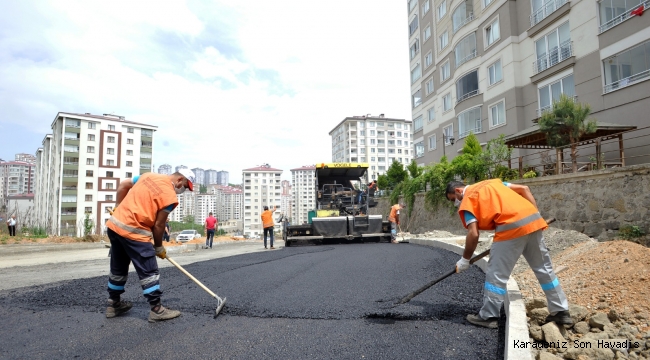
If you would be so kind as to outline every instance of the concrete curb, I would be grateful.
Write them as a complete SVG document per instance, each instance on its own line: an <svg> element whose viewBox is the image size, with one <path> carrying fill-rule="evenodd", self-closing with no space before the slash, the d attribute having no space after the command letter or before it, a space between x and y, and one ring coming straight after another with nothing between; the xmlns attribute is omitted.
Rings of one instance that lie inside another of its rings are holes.
<svg viewBox="0 0 650 360"><path fill-rule="evenodd" d="M506 337L504 347L504 359L509 360L532 360L530 349L523 349L515 348L514 344L517 340L526 344L529 340L529 337L525 305L517 283L512 276L507 283L507 294L504 305L507 317L506 322ZM416 244L440 248L462 255L465 247L455 244L456 239L451 239L447 241L436 239L411 239L410 242ZM489 255L473 263L486 273L489 259Z"/></svg>

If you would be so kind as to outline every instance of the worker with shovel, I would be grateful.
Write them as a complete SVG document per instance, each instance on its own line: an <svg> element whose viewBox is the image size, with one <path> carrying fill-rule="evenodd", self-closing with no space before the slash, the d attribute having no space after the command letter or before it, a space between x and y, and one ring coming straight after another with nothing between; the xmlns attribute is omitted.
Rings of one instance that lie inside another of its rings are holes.
<svg viewBox="0 0 650 360"><path fill-rule="evenodd" d="M181 315L179 311L163 307L160 300L162 293L159 283L159 272L156 257L166 259L166 251L162 244L167 216L178 204L177 195L188 189L193 192L194 173L187 169L182 169L171 175L148 173L121 181L117 189L116 207L107 223L107 234L111 243L111 255L108 287L109 299L105 317L110 318L123 314L131 309L132 303L120 299L128 276L129 265L132 261L137 272L144 295L150 305L149 322L156 322L175 318Z"/></svg>
<svg viewBox="0 0 650 360"><path fill-rule="evenodd" d="M547 298L549 315L545 322L555 321L558 325L573 324L568 309L568 301L553 270L550 255L543 239L542 231L549 227L538 211L535 199L527 186L505 183L498 179L492 179L467 186L461 182L451 181L446 188L447 199L455 203L464 226L468 229L464 253L456 265L456 273L469 269L470 259L478 244L479 230L494 230L495 232L486 274L483 305L478 315L471 314L466 317L471 324L491 328L497 328L500 310L507 292L506 285L515 264L522 254L535 274Z"/></svg>
<svg viewBox="0 0 650 360"><path fill-rule="evenodd" d="M404 203L400 203L392 206L390 212L388 219L390 223L391 229L391 243L398 243L397 238L397 229L400 223L399 219L400 211L406 207Z"/></svg>

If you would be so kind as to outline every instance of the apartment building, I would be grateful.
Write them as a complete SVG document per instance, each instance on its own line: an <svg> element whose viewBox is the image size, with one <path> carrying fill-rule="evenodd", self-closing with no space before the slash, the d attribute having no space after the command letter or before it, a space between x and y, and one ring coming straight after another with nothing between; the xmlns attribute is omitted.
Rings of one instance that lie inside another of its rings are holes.
<svg viewBox="0 0 650 360"><path fill-rule="evenodd" d="M207 169L209 170L205 170L204 177L205 175L205 179L204 181L206 185L218 184L218 171L211 169Z"/></svg>
<svg viewBox="0 0 650 360"><path fill-rule="evenodd" d="M287 180L283 180L281 183L281 208L283 209L282 213L287 217L291 219L293 215L293 198L292 191L291 182Z"/></svg>
<svg viewBox="0 0 650 360"><path fill-rule="evenodd" d="M297 225L307 223L308 221L308 211L316 209L316 186L315 165L310 165L308 166L304 166L290 170L292 178L291 187L293 197L292 206L291 224Z"/></svg>
<svg viewBox="0 0 650 360"><path fill-rule="evenodd" d="M216 216L221 221L239 220L238 224L242 224L243 215L244 211L243 206L243 192L241 188L228 186L218 185L214 187L214 192L216 195ZM238 230L242 230L242 228L238 228Z"/></svg>
<svg viewBox="0 0 650 360"><path fill-rule="evenodd" d="M175 172L177 172L181 169L190 169L186 166L184 165L180 165L175 167Z"/></svg>
<svg viewBox="0 0 650 360"><path fill-rule="evenodd" d="M229 172L225 171L218 171L217 174L217 182L219 185L226 186L229 184Z"/></svg>
<svg viewBox="0 0 650 360"><path fill-rule="evenodd" d="M175 208L168 216L168 220L178 222L183 222L187 216L194 216L194 221L196 224L199 220L196 216L196 212L197 196L198 192L185 191L183 194L177 194L178 205Z"/></svg>
<svg viewBox="0 0 650 360"><path fill-rule="evenodd" d="M50 234L76 236L83 235L83 221L86 213L94 221L96 233L104 233L104 222L110 217L107 208L115 206L116 190L121 180L152 171L153 147L153 135L158 127L126 120L123 116L108 114L99 115L58 112L51 125L52 133L45 136L42 143L36 154L36 170L35 205L37 216Z"/></svg>
<svg viewBox="0 0 650 360"><path fill-rule="evenodd" d="M195 219L195 223L200 224L204 224L206 218L208 217L209 213L213 213L214 217L218 218L217 209L217 194L200 194L196 193L195 196L195 209L194 213Z"/></svg>
<svg viewBox="0 0 650 360"><path fill-rule="evenodd" d="M205 170L197 167L197 168L190 169L194 172L195 176L196 182L198 185L207 185L205 182Z"/></svg>
<svg viewBox="0 0 650 360"><path fill-rule="evenodd" d="M18 153L20 154L15 154L15 161L21 162L25 162L31 164L35 164L36 158L34 155L25 153Z"/></svg>
<svg viewBox="0 0 650 360"><path fill-rule="evenodd" d="M163 164L158 167L158 173L160 174L171 175L172 173L172 166L168 164Z"/></svg>
<svg viewBox="0 0 650 360"><path fill-rule="evenodd" d="M332 139L332 162L351 162L368 163L370 167L365 180L368 182L379 175L384 174L393 161L397 161L407 166L413 158L412 129L412 124L411 120L386 118L383 113L375 117L369 115L346 117L329 133Z"/></svg>
<svg viewBox="0 0 650 360"><path fill-rule="evenodd" d="M268 164L242 170L242 177L244 181L244 194L243 198L244 202L244 212L243 223L245 235L254 236L263 234L263 229L260 216L264 206L268 206L272 210L274 206L278 208L274 214L274 219L278 219L280 214L283 210L281 206L281 178L282 170L273 168ZM276 230L280 228L276 223Z"/></svg>
<svg viewBox="0 0 650 360"><path fill-rule="evenodd" d="M34 193L35 185L35 166L33 163L22 161L9 161L7 162L0 162L0 205L7 205L8 198L23 195Z"/></svg>
<svg viewBox="0 0 650 360"><path fill-rule="evenodd" d="M549 109L562 93L591 106L592 115L598 122L643 126L647 123L644 116L650 109L650 70L650 22L640 16L650 3L637 0L622 1L606 0L601 1L537 0L518 2L502 0L410 0L408 4L408 30L410 61L411 97L415 158L420 165L439 161L443 154L452 159L462 149L465 137L472 131L482 144L502 134L509 135L532 128L545 109ZM634 141L626 143L628 147L634 146ZM519 156L527 153L521 150Z"/></svg>

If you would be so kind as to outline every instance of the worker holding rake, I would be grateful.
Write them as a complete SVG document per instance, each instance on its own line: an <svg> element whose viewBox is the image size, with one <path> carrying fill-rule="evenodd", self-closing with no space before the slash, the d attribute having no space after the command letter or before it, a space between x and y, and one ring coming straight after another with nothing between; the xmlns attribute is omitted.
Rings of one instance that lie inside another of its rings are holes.
<svg viewBox="0 0 650 360"><path fill-rule="evenodd" d="M391 243L398 243L397 238L397 229L400 223L400 210L405 209L406 205L403 203L392 205L388 219L390 223L391 229Z"/></svg>
<svg viewBox="0 0 650 360"><path fill-rule="evenodd" d="M162 244L166 221L169 213L178 205L177 195L188 189L193 192L194 173L187 169L182 169L171 175L148 173L121 181L117 189L116 207L107 223L107 234L111 243L110 271L108 285L109 296L106 317L111 318L125 313L131 309L132 303L120 299L128 276L129 264L132 262L137 272L144 295L150 305L149 322L156 322L175 318L181 315L179 311L163 307L160 300L162 293L159 282L159 272L156 256L162 259L166 259L166 251Z"/></svg>
<svg viewBox="0 0 650 360"><path fill-rule="evenodd" d="M470 267L470 259L478 244L479 230L494 230L495 232L486 274L483 305L478 315L471 314L466 317L471 324L491 328L497 328L500 310L507 292L506 284L519 257L523 255L535 274L546 296L550 315L546 318L546 322L555 321L558 325L573 324L568 309L568 301L553 270L550 255L543 239L542 231L549 227L538 211L535 199L527 186L505 183L498 179L492 179L467 186L461 182L453 181L448 184L446 190L447 199L455 203L464 226L468 229L464 253L456 265L456 272L460 273Z"/></svg>

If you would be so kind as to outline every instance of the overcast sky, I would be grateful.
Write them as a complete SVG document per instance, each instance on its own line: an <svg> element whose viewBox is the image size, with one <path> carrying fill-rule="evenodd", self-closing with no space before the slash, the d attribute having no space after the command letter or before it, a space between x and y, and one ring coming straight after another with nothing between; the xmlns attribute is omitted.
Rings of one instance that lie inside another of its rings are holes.
<svg viewBox="0 0 650 360"><path fill-rule="evenodd" d="M159 126L154 138L154 166L165 163L230 171L231 182L240 182L242 169L265 163L284 170L283 179L290 179L290 168L331 160L331 139L328 133L346 116L383 113L388 117L411 119L410 104L406 0L345 0L313 1L307 0L123 1L5 0L0 5L0 158L11 161L18 152L35 154L57 113L64 112L123 115L129 120Z"/></svg>

